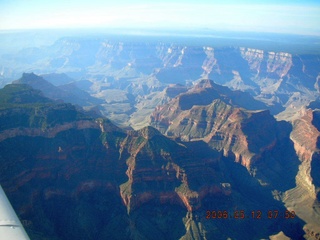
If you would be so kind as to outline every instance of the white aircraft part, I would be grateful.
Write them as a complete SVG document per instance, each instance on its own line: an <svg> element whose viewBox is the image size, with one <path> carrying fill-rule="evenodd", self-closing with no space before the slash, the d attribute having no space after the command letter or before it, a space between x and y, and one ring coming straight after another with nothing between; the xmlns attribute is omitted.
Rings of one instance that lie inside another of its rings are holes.
<svg viewBox="0 0 320 240"><path fill-rule="evenodd" d="M1 186L0 187L0 240L30 240L30 239L26 233L21 223L11 205L3 190Z"/></svg>

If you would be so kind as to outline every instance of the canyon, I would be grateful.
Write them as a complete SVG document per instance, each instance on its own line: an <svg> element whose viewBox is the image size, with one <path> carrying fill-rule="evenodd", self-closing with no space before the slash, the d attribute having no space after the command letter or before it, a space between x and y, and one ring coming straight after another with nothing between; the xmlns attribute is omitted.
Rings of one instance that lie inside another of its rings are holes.
<svg viewBox="0 0 320 240"><path fill-rule="evenodd" d="M145 38L120 39L99 37L64 37L47 46L22 49L16 52L1 55L0 124L0 182L31 239L264 239L268 238L319 239L320 206L319 151L320 124L319 101L319 55L315 53L275 51L272 43L267 49L242 46L216 46L191 41L181 44Z"/></svg>

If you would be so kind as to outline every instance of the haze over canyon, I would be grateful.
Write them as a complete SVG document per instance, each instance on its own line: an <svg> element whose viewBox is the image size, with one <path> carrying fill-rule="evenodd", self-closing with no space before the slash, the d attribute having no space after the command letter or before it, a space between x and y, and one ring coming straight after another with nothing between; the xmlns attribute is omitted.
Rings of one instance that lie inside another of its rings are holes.
<svg viewBox="0 0 320 240"><path fill-rule="evenodd" d="M186 33L171 36L137 35L89 33L84 35L77 33L64 35L50 40L48 35L35 35L29 31L23 44L19 43L21 33L7 32L1 42L12 42L13 47L2 47L0 61L0 182L31 239L251 239L320 239L320 143L320 63L319 38L310 36L267 34L246 35L216 31L214 36L191 36ZM38 40L43 44L34 43Z"/></svg>

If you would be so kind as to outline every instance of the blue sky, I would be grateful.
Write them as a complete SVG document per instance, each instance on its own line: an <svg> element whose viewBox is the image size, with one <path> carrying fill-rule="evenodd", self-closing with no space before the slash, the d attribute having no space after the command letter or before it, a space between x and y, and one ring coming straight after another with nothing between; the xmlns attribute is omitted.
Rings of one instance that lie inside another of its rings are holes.
<svg viewBox="0 0 320 240"><path fill-rule="evenodd" d="M88 1L78 0L0 0L0 30L9 29L59 28L105 27L110 28L123 28L142 29L147 28L158 29L173 29L177 28L183 30L206 28L206 29L285 33L320 35L320 0L301 1L297 0L260 0L226 0L222 1L214 0L170 0L159 1L141 0L118 0L114 1L98 0L92 0Z"/></svg>

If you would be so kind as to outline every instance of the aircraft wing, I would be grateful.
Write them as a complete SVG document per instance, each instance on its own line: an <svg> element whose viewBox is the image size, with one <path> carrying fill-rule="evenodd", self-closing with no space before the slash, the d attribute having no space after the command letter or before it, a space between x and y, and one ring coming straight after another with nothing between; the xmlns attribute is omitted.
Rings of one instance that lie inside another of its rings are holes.
<svg viewBox="0 0 320 240"><path fill-rule="evenodd" d="M1 186L0 184L0 239L3 240L30 240L15 212L12 207Z"/></svg>

